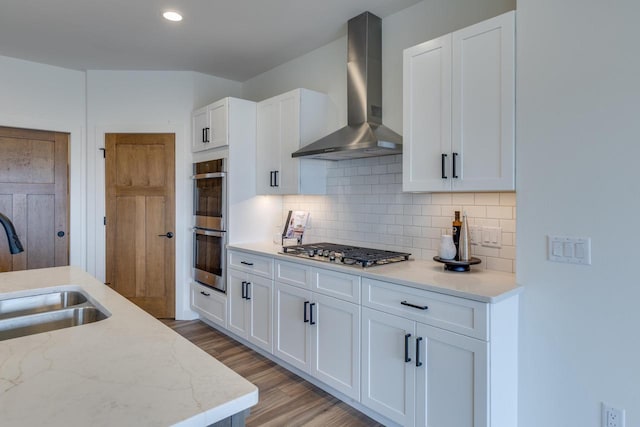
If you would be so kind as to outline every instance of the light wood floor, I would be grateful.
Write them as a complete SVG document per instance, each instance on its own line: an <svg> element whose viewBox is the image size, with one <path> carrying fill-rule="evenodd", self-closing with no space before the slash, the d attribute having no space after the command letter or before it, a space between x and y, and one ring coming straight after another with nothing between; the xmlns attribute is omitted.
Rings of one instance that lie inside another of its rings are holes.
<svg viewBox="0 0 640 427"><path fill-rule="evenodd" d="M259 403L252 408L246 424L248 427L259 426L307 426L311 427L346 426L352 427L363 426L383 426L303 379L281 367L266 358L198 320L188 321L163 320L164 323L205 351L257 386L259 390Z"/></svg>

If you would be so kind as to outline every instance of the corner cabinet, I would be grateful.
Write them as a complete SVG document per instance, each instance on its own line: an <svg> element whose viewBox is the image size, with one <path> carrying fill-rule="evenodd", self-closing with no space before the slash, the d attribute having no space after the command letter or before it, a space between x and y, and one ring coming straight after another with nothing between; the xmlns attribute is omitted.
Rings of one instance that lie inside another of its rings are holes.
<svg viewBox="0 0 640 427"><path fill-rule="evenodd" d="M515 191L515 13L513 11L404 50L403 62L404 136L403 159L403 191Z"/></svg>
<svg viewBox="0 0 640 427"><path fill-rule="evenodd" d="M227 146L228 144L228 111L231 98L225 98L192 112L192 151L197 152L205 150Z"/></svg>
<svg viewBox="0 0 640 427"><path fill-rule="evenodd" d="M478 427L509 427L517 424L517 385L514 379L517 373L517 297L494 304L488 304L370 279L363 279L362 339L362 404L403 426Z"/></svg>
<svg viewBox="0 0 640 427"><path fill-rule="evenodd" d="M330 119L330 102L327 95L305 89L298 89L261 101L257 105L257 193L265 195L310 194L326 194L326 161L319 160L291 158L291 154L300 148L328 134Z"/></svg>

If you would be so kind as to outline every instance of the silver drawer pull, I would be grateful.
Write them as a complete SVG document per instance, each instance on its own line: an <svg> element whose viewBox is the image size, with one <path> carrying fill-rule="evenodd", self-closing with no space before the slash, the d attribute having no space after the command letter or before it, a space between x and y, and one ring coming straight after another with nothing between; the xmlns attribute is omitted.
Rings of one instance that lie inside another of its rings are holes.
<svg viewBox="0 0 640 427"><path fill-rule="evenodd" d="M418 309L423 310L427 310L428 308L428 306L422 306L416 305L409 303L406 301L402 301L401 304L407 306Z"/></svg>

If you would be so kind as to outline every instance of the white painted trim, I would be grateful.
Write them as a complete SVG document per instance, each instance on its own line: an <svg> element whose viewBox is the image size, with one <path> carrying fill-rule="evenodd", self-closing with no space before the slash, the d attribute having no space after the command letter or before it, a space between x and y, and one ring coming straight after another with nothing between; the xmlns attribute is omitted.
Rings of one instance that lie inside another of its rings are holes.
<svg viewBox="0 0 640 427"><path fill-rule="evenodd" d="M105 133L175 133L175 218L176 224L175 239L175 313L176 319L192 319L198 317L190 308L190 298L189 294L191 255L190 206L192 205L190 171L191 160L188 123L170 122L164 123L130 124L115 123L111 124L96 124L93 128L94 135L92 139L93 145L88 144L87 166L92 172L88 177L88 188L93 190L88 193L87 208L88 240L95 243L88 247L88 260L87 271L104 283L106 266L106 239L103 218L106 214L105 205L105 165L102 153L99 149L105 147Z"/></svg>
<svg viewBox="0 0 640 427"><path fill-rule="evenodd" d="M87 242L86 227L87 223L86 210L86 197L87 193L86 180L87 169L84 161L86 141L85 128L76 122L54 121L40 118L14 115L2 115L0 119L0 126L42 130L70 133L69 162L69 227L67 231L69 235L70 265L86 269L87 261Z"/></svg>

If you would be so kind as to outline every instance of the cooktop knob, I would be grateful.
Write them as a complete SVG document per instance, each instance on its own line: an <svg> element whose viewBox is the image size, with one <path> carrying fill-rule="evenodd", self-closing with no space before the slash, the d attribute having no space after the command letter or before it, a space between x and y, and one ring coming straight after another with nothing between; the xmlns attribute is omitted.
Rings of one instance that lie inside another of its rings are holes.
<svg viewBox="0 0 640 427"><path fill-rule="evenodd" d="M314 257L315 253L314 249L309 249L308 252L308 256L310 257Z"/></svg>

